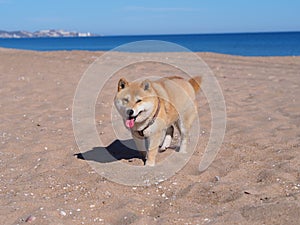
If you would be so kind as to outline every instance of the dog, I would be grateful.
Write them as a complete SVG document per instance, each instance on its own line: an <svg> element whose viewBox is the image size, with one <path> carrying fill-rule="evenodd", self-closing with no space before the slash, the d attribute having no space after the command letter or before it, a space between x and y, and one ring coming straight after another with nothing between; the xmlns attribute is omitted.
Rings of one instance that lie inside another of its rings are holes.
<svg viewBox="0 0 300 225"><path fill-rule="evenodd" d="M121 78L118 83L117 93L114 99L114 103L119 113L123 119L124 124L131 132L133 138L138 149L144 157L146 166L154 166L156 156L159 150L165 150L170 147L174 131L175 125L180 134L180 145L179 152L186 152L189 136L189 131L197 115L197 106L195 100L196 94L200 89L201 77L199 76L186 80L180 77L175 76L158 79L154 81L147 79L142 81L128 82L125 78Z"/></svg>

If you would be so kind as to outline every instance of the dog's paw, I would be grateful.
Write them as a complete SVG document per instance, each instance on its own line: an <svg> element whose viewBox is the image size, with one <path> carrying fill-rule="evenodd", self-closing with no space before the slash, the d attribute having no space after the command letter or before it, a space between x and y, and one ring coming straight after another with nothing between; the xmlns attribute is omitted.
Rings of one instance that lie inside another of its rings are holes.
<svg viewBox="0 0 300 225"><path fill-rule="evenodd" d="M153 166L155 166L155 162L153 161L149 161L147 160L145 164L145 166L155 167Z"/></svg>
<svg viewBox="0 0 300 225"><path fill-rule="evenodd" d="M184 154L188 153L187 152L186 149L183 150L179 149L179 153Z"/></svg>
<svg viewBox="0 0 300 225"><path fill-rule="evenodd" d="M180 153L185 154L187 153L186 146L180 146L177 151Z"/></svg>
<svg viewBox="0 0 300 225"><path fill-rule="evenodd" d="M171 135L166 135L166 136L162 145L160 148L161 151L165 151L166 149L170 147L172 139Z"/></svg>
<svg viewBox="0 0 300 225"><path fill-rule="evenodd" d="M166 151L168 149L164 148L166 149L159 148L159 153L162 153Z"/></svg>

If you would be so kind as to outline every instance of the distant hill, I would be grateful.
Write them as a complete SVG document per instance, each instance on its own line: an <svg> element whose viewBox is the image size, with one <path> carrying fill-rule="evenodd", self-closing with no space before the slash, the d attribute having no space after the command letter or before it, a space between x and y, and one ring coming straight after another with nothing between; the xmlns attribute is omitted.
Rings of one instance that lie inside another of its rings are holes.
<svg viewBox="0 0 300 225"><path fill-rule="evenodd" d="M34 32L22 31L1 31L0 29L0 38L27 38L46 37L85 37L96 36L96 35L89 32L86 33L69 31L60 30L56 30L50 29L52 30L42 30Z"/></svg>

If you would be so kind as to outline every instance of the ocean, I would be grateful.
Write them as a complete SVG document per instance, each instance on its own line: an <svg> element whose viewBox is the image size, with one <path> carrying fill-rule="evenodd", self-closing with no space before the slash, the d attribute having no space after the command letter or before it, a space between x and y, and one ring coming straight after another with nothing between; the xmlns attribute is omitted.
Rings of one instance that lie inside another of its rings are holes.
<svg viewBox="0 0 300 225"><path fill-rule="evenodd" d="M12 39L4 38L0 39L0 47L17 49L21 49L42 51L73 50L102 51L114 50L117 46L139 41L152 40L169 42L174 43L183 47L180 51L205 52L211 52L234 55L245 56L300 56L300 32L274 32L272 33L246 33L224 34L200 34L166 35L153 35L119 36L80 37L46 38L28 38ZM165 47L163 43L156 45L152 47L140 48L144 43L139 42L140 46L136 48L124 48L124 51L151 52L178 51L178 47L174 49ZM119 52L122 48L117 48Z"/></svg>

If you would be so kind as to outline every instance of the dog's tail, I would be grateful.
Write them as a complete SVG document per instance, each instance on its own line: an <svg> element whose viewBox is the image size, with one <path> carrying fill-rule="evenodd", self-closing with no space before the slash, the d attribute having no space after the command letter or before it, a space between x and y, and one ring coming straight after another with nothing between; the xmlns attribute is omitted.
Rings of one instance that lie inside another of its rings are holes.
<svg viewBox="0 0 300 225"><path fill-rule="evenodd" d="M200 87L202 80L203 79L199 76L192 78L189 80L189 82L192 86L196 94L200 89Z"/></svg>

